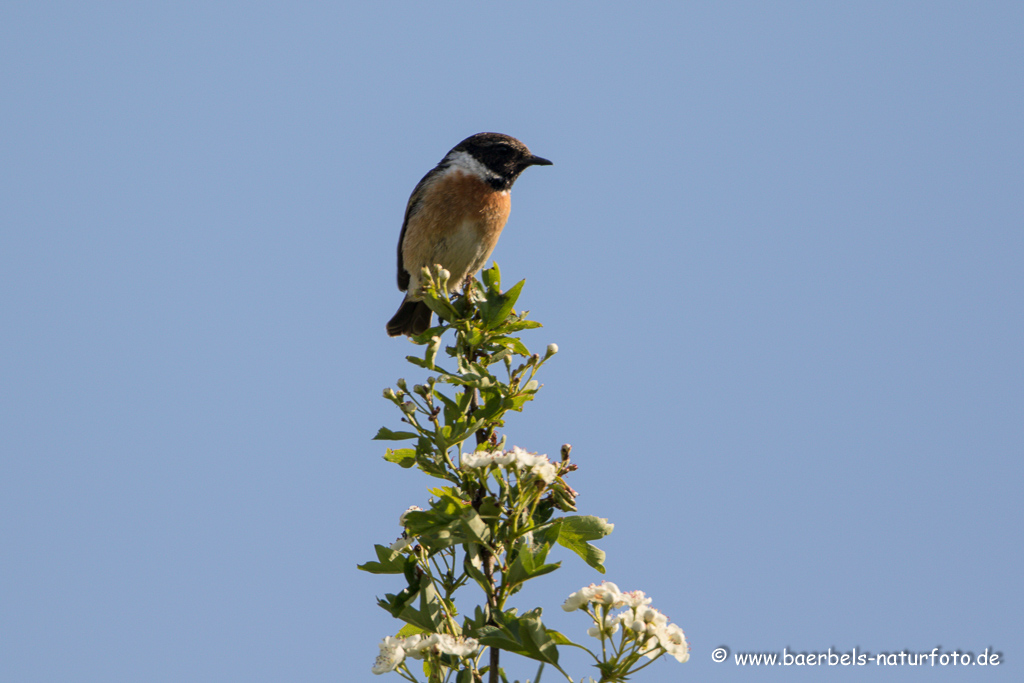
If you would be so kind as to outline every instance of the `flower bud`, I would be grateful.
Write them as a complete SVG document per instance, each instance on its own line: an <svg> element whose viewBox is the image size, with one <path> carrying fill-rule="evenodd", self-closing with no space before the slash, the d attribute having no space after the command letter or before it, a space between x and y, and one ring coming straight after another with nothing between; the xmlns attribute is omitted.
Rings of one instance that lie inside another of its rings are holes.
<svg viewBox="0 0 1024 683"><path fill-rule="evenodd" d="M547 358L557 354L559 349L557 344L551 343L547 346L545 358Z"/></svg>
<svg viewBox="0 0 1024 683"><path fill-rule="evenodd" d="M404 413L409 415L413 414L416 410L416 406L411 401L407 401L402 404L401 409Z"/></svg>
<svg viewBox="0 0 1024 683"><path fill-rule="evenodd" d="M385 399L393 400L397 397L394 391L391 387L384 388L383 395Z"/></svg>
<svg viewBox="0 0 1024 683"><path fill-rule="evenodd" d="M396 383L399 388L403 391L408 391L406 380L402 378L400 378Z"/></svg>

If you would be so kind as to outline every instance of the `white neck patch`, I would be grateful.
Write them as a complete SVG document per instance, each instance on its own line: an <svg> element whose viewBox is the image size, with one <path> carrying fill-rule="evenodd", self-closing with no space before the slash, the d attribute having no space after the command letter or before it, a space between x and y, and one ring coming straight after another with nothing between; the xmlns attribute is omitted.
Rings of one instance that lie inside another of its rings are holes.
<svg viewBox="0 0 1024 683"><path fill-rule="evenodd" d="M444 158L449 164L449 169L457 169L475 176L484 181L501 177L491 170L466 151L452 151Z"/></svg>

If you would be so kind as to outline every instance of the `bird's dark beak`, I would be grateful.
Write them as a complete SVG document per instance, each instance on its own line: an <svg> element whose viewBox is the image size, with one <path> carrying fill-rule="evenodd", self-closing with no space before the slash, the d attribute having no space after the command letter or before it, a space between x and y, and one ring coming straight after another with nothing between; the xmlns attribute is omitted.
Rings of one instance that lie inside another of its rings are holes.
<svg viewBox="0 0 1024 683"><path fill-rule="evenodd" d="M536 156L531 156L526 159L526 166L535 165L553 165L553 162L547 159Z"/></svg>

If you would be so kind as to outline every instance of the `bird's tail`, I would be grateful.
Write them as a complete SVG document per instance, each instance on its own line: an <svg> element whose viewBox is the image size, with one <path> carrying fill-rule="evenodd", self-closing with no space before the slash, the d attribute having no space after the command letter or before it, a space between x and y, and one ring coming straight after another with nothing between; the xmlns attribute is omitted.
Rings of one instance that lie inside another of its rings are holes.
<svg viewBox="0 0 1024 683"><path fill-rule="evenodd" d="M432 311L424 302L405 300L396 313L387 324L387 332L390 337L398 336L403 334L413 336L420 334L430 327Z"/></svg>

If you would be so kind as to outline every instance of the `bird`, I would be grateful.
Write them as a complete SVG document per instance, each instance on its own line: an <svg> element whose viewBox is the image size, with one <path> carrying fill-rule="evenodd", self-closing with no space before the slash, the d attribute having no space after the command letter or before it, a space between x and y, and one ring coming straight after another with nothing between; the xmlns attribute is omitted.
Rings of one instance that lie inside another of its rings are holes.
<svg viewBox="0 0 1024 683"><path fill-rule="evenodd" d="M498 133L485 132L470 136L451 149L439 163L422 178L413 191L407 205L397 247L397 281L399 290L406 292L401 306L385 327L389 336L419 335L431 326L431 310L421 299L421 268L439 265L448 271L452 291L459 292L484 265L495 247L510 213L510 189L521 173L530 166L552 165L551 161L532 154L525 144L510 136Z"/></svg>

